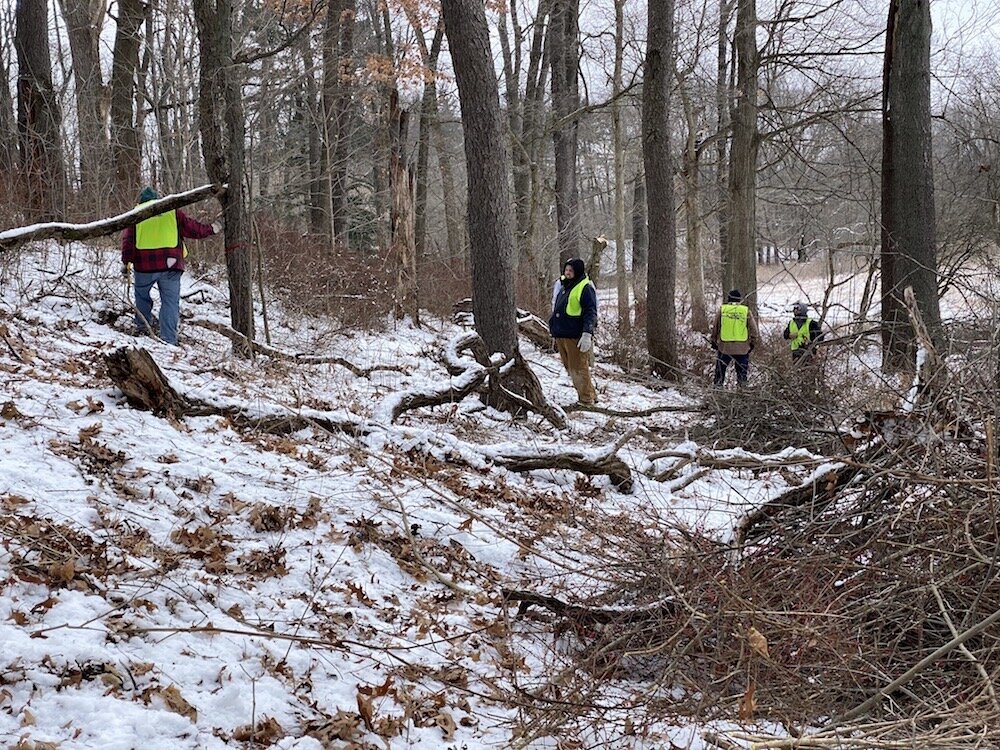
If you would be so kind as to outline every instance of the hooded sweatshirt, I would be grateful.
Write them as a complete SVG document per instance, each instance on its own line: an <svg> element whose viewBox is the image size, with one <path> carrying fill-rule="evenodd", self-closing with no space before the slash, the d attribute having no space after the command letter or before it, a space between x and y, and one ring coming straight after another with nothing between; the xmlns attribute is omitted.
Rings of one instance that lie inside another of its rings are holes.
<svg viewBox="0 0 1000 750"><path fill-rule="evenodd" d="M584 332L593 334L597 324L597 295L593 284L589 283L583 288L580 299L581 315L573 316L566 313L571 291L579 284L588 282L584 261L577 257L565 263L573 268L574 277L570 279L563 277L549 322L550 333L555 338L579 339Z"/></svg>

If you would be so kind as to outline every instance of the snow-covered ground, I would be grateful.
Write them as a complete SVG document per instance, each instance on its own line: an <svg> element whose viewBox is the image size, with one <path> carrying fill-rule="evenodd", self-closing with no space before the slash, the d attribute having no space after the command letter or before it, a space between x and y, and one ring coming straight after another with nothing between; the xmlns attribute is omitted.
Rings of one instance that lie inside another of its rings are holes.
<svg viewBox="0 0 1000 750"><path fill-rule="evenodd" d="M459 404L414 410L390 425L385 405L402 390L438 387L447 377L441 353L460 328L434 320L421 329L389 320L380 332L341 331L333 321L295 319L273 304L270 322L275 345L288 352L341 356L362 367L393 365L363 378L336 364L306 365L261 356L251 362L232 357L229 340L190 319L229 322L219 279L185 274L180 348L133 336L113 250L52 244L0 259L0 437L0 740L16 748L318 748L419 747L436 748L583 747L543 733L522 745L519 707L509 698L547 675L547 649L559 647L549 626L515 616L501 599L501 588L523 588L573 599L593 588L585 542L568 546L564 540L582 534L576 519L639 530L682 525L725 540L739 516L789 486L779 472L761 476L721 469L694 478L692 465L664 483L652 477L701 447L683 437L696 412L661 412L637 421L575 411L562 432L535 416L521 422L469 398ZM309 428L289 434L249 430L224 416L165 419L130 407L107 375L104 357L121 346L145 346L176 389L188 396L262 415L345 415L372 427L364 438ZM509 472L489 460L502 447L574 446L591 450L614 443L640 423L648 431L627 441L618 453L633 470L633 492L619 493L606 477L584 478L571 471ZM595 375L602 404L621 410L697 405L683 393L626 378L611 365L598 363ZM701 726L660 722L637 736L595 725L583 739L588 747L617 736L607 747L702 747ZM553 402L568 405L576 396L556 357L523 344L529 362ZM659 691L668 700L673 686L637 686L637 692ZM766 322L773 336L784 312L775 310ZM608 712L609 723L630 721L626 711ZM676 455L648 460L657 448Z"/></svg>

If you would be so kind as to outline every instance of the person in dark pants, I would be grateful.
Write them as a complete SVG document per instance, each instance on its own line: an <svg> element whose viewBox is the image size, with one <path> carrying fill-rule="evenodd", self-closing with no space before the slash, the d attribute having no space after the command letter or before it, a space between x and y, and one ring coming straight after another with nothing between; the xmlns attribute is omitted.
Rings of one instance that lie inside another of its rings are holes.
<svg viewBox="0 0 1000 750"><path fill-rule="evenodd" d="M724 384L729 363L735 363L737 382L738 386L743 387L748 383L750 353L759 342L759 331L757 321L748 307L742 303L742 294L737 288L728 293L726 302L721 307L715 318L711 334L711 346L717 353L714 377L714 385L721 388Z"/></svg>
<svg viewBox="0 0 1000 750"><path fill-rule="evenodd" d="M782 337L790 342L791 354L794 363L807 363L812 360L815 352L814 345L823 338L822 328L819 322L809 318L807 305L803 302L796 302L793 306L793 318L784 329Z"/></svg>
<svg viewBox="0 0 1000 750"><path fill-rule="evenodd" d="M121 242L122 274L126 277L134 268L134 295L136 310L135 324L137 336L151 331L152 305L151 288L156 285L160 296L159 337L166 343L176 345L179 320L180 289L186 253L183 239L202 239L221 232L222 224L218 221L210 225L195 221L179 210L172 210L152 217L124 230ZM145 187L138 198L140 206L157 199L157 193L152 187Z"/></svg>
<svg viewBox="0 0 1000 750"><path fill-rule="evenodd" d="M592 347L593 334L597 324L597 297L595 287L587 276L584 261L575 257L565 264L560 288L555 296L552 314L549 321L550 332L555 340L562 362L572 380L581 404L591 405L596 403L597 395L591 379L589 353Z"/></svg>

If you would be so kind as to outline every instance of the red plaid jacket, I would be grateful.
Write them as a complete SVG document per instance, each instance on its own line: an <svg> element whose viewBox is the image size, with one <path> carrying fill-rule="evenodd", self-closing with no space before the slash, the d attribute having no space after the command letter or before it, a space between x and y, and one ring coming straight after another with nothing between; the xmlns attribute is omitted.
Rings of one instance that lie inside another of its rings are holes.
<svg viewBox="0 0 1000 750"><path fill-rule="evenodd" d="M213 235L214 231L211 225L199 222L189 217L180 210L176 210L179 240L177 246L171 248L137 249L135 245L135 226L124 229L121 241L121 255L123 263L131 263L136 271L145 273L173 270L184 271L183 239L202 239ZM176 262L172 266L168 264L168 258L174 258Z"/></svg>

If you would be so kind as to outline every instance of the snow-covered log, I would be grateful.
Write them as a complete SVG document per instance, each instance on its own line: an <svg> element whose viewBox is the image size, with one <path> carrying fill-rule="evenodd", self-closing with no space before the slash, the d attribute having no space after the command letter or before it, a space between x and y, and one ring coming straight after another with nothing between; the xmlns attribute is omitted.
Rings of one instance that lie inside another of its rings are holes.
<svg viewBox="0 0 1000 750"><path fill-rule="evenodd" d="M618 444L595 449L572 448L563 446L542 446L527 448L508 447L500 446L488 455L495 463L514 471L521 472L548 469L562 469L575 471L588 475L607 475L616 487L623 492L631 492L633 483L630 469L617 455Z"/></svg>
<svg viewBox="0 0 1000 750"><path fill-rule="evenodd" d="M50 222L30 225L0 232L0 252L8 251L28 242L56 238L64 240L84 240L107 235L118 232L143 220L167 211L177 209L224 192L226 187L208 184L182 193L169 195L116 216L87 223L77 224L61 222Z"/></svg>

